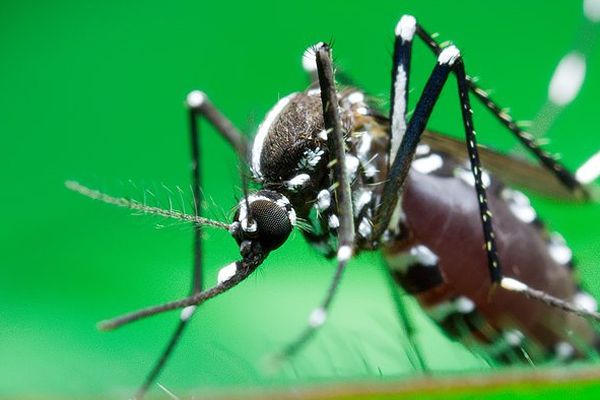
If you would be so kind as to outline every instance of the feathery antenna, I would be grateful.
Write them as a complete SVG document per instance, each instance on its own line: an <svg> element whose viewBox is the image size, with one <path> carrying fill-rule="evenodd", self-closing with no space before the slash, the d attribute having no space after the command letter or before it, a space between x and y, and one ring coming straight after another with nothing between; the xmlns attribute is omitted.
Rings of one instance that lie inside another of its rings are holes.
<svg viewBox="0 0 600 400"><path fill-rule="evenodd" d="M145 214L162 216L162 217L181 220L195 224L211 226L227 230L229 230L229 224L194 215L188 214L184 212L172 209L165 209L158 207L148 205L135 200L121 197L115 197L85 186L75 181L66 181L65 186L69 189L92 199L101 201L105 203L128 209L139 211Z"/></svg>

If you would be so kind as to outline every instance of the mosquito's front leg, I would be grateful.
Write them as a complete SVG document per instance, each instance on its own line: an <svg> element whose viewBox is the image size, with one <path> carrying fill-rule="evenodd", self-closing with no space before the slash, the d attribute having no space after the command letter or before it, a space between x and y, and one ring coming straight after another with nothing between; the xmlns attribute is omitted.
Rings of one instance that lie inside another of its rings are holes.
<svg viewBox="0 0 600 400"><path fill-rule="evenodd" d="M186 101L189 123L189 135L191 155L191 182L195 214L200 217L202 204L202 186L200 157L201 153L200 140L200 118L204 117L213 124L219 134L229 142L242 160L246 160L248 148L246 139L224 115L220 113L203 92L193 91L188 94ZM196 305L190 305L182 310L179 321L166 346L148 374L136 394L136 398L142 398L161 372L180 339L188 322L196 311ZM202 291L202 227L199 223L194 226L193 249L193 265L191 291L191 295L196 295Z"/></svg>
<svg viewBox="0 0 600 400"><path fill-rule="evenodd" d="M284 348L280 356L284 358L291 357L307 343L319 327L325 323L328 311L339 286L344 270L354 251L354 226L351 194L349 178L346 173L345 160L344 134L339 114L337 96L330 48L327 44L320 43L314 48L323 108L323 112L325 127L328 132L327 143L330 162L332 166L334 179L337 184L335 191L339 223L338 234L337 267L327 292L321 304L313 310L309 317L308 325L298 337Z"/></svg>

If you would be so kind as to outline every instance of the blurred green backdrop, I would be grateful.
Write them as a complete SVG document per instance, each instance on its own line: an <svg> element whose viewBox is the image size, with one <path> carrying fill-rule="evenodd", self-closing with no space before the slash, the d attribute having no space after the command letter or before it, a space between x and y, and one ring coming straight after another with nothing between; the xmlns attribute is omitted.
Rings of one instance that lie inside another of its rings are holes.
<svg viewBox="0 0 600 400"><path fill-rule="evenodd" d="M200 87L241 128L250 135L277 98L307 86L299 61L304 48L318 41L334 39L337 64L372 93L387 98L393 27L402 13L414 13L430 31L440 31L442 40L452 39L462 50L468 70L482 77L482 86L493 88L495 97L519 119L531 119L544 102L548 81L559 58L573 46L583 20L580 1L511 0L503 2L414 0L376 2L283 2L119 1L52 1L1 2L0 9L0 170L3 194L0 198L2 217L0 264L0 396L57 395L62 397L101 396L124 399L139 383L169 336L178 314L166 314L111 333L98 333L95 322L126 311L182 296L187 292L191 259L190 228L128 213L84 198L64 189L64 181L71 178L116 194L132 194L128 179L145 188L188 184L188 147L183 99L189 90ZM316 255L297 234L250 279L228 294L207 304L194 320L160 382L175 392L191 389L222 388L399 376L413 373L402 346L402 336L377 254L367 254L350 266L329 322L312 344L278 375L262 376L261 361L297 333L328 284L333 266ZM600 93L600 60L594 47L583 92L552 127L550 150L561 152L564 162L573 169L599 149L598 104ZM600 205L568 205L537 198L534 203L551 227L563 233L575 251L582 277L593 293L600 294L598 278ZM225 143L207 129L203 137L205 184L209 214L221 218L228 214L240 193L236 159ZM485 370L485 363L448 341L413 308L427 360L436 371ZM205 249L206 282L214 283L217 269L236 257L237 249L226 233L208 231ZM459 110L452 84L429 125L439 130L460 134ZM476 122L481 141L507 150L515 146L495 121L476 106ZM417 88L421 87L435 60L419 44L413 66Z"/></svg>

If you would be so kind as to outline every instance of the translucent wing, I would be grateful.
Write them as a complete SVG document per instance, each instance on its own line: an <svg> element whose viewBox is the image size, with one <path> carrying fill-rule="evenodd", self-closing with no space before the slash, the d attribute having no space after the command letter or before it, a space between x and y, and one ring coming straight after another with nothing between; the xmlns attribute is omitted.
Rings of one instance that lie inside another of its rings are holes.
<svg viewBox="0 0 600 400"><path fill-rule="evenodd" d="M590 197L589 192L583 190L573 191L563 185L552 173L542 166L531 163L525 160L501 153L485 147L479 146L479 153L483 167L510 185L533 191L546 196L572 201L587 201ZM426 131L423 137L423 143L429 145L432 150L448 154L461 159L467 159L467 150L464 142L432 131Z"/></svg>

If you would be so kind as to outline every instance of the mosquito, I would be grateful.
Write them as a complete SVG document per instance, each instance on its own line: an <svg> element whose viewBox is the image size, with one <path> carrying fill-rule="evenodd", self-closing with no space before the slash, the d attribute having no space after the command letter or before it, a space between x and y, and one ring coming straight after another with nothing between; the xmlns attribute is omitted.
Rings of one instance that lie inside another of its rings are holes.
<svg viewBox="0 0 600 400"><path fill-rule="evenodd" d="M114 197L69 180L66 186L84 195L111 204L194 224L194 263L190 296L101 322L102 330L110 330L163 312L181 309L180 319L169 342L135 396L141 399L160 373L199 305L225 292L249 277L302 221L304 238L336 263L334 275L321 303L310 313L306 327L280 351L279 357L286 360L296 354L325 323L348 262L360 252L382 250L392 281L418 301L426 313L454 339L491 349L493 359L510 363L515 349L523 349L523 357L572 359L597 346L599 339L590 321L600 320L595 300L579 286L574 276L571 252L560 235L548 231L523 193L506 186L504 182L575 201L590 201L591 195L588 185L600 174L595 157L573 174L543 149L468 75L459 49L452 45L443 48L412 16L404 15L396 25L389 114L379 112L365 92L353 86L337 87L329 44L320 43L307 50L304 64L313 81L307 90L282 97L267 114L250 145L236 127L213 105L205 93L196 90L187 95L195 214L155 207L127 198ZM201 217L200 118L208 120L247 164L259 189L251 192L244 181L244 193L231 224ZM540 163L535 164L478 146L469 97L474 96ZM216 286L205 288L202 279L202 233L205 226L228 230L240 249L240 259L220 269ZM465 138L464 142L426 130L428 120L450 75L455 75ZM437 59L411 117L407 117L412 44L415 38L421 39ZM411 339L410 319L401 318ZM414 340L410 340L416 354L420 354ZM425 361L418 355L421 366L426 369Z"/></svg>

